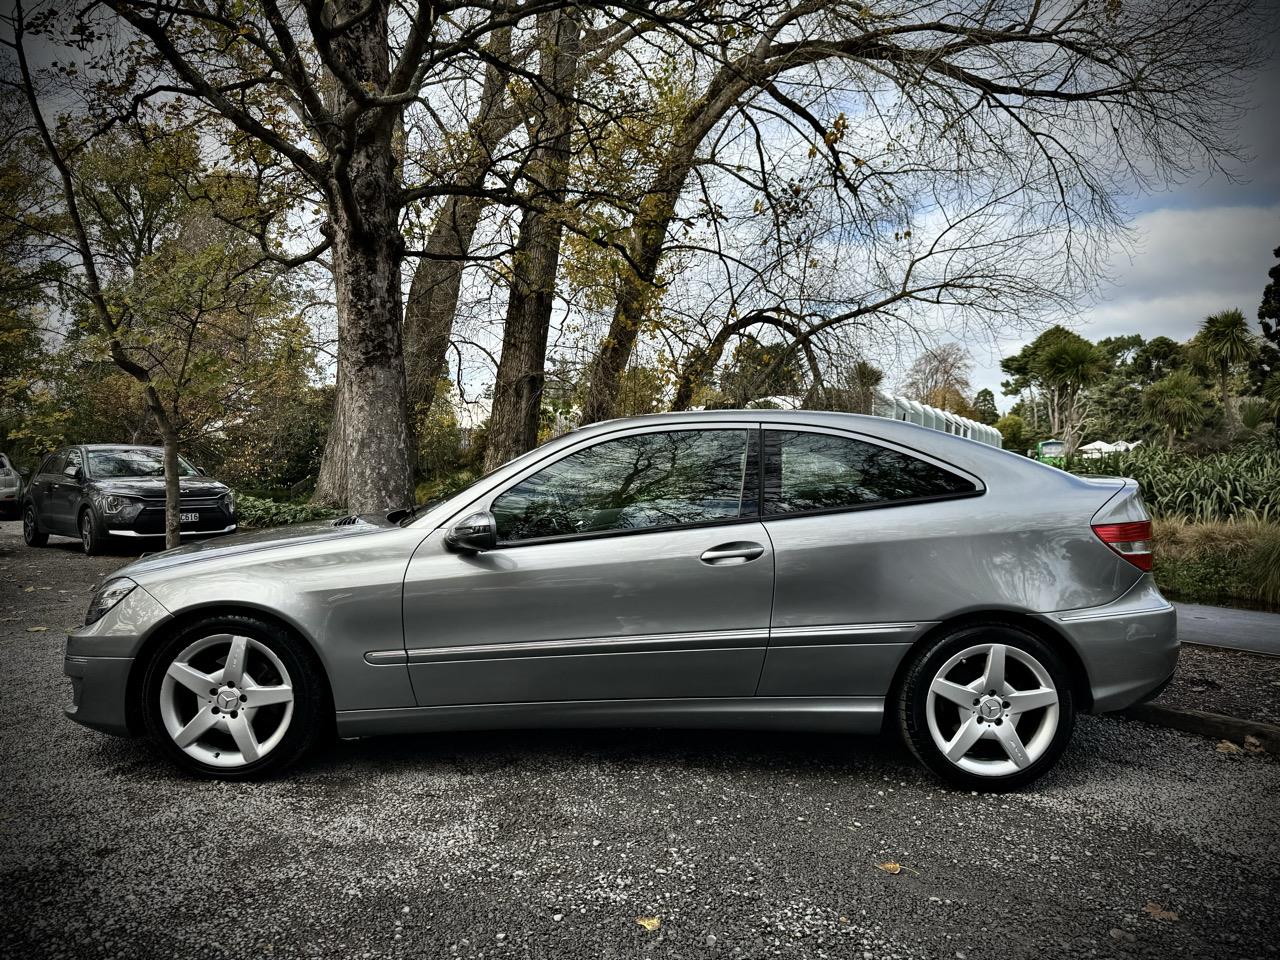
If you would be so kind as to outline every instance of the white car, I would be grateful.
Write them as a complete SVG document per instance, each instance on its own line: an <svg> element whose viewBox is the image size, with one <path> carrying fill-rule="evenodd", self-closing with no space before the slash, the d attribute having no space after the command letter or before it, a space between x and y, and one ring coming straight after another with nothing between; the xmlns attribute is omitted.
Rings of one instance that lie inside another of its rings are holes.
<svg viewBox="0 0 1280 960"><path fill-rule="evenodd" d="M15 519L19 516L22 491L22 477L6 454L0 453L0 517Z"/></svg>

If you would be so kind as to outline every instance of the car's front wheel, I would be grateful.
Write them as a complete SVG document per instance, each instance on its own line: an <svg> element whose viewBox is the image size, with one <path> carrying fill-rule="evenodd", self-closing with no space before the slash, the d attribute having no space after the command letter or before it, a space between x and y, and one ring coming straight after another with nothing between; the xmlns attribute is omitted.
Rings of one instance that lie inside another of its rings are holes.
<svg viewBox="0 0 1280 960"><path fill-rule="evenodd" d="M1075 715L1069 672L1057 653L1037 636L1010 624L973 624L951 632L920 652L909 666L900 690L897 704L900 727L910 749L931 770L953 784L972 790L1008 791L1031 783L1055 764L1070 739Z"/></svg>
<svg viewBox="0 0 1280 960"><path fill-rule="evenodd" d="M108 541L108 535L103 531L99 522L91 509L86 508L81 511L78 525L83 551L86 555L95 556L104 552Z"/></svg>
<svg viewBox="0 0 1280 960"><path fill-rule="evenodd" d="M248 779L274 773L300 758L328 728L332 713L321 669L310 651L295 637L277 625L246 616L209 617L166 640L150 662L143 682L144 712L148 732L166 754L185 770L214 779Z"/></svg>
<svg viewBox="0 0 1280 960"><path fill-rule="evenodd" d="M44 547L48 541L48 534L42 531L39 526L37 511L33 503L28 502L25 506L23 512L23 533L24 541L28 547Z"/></svg>

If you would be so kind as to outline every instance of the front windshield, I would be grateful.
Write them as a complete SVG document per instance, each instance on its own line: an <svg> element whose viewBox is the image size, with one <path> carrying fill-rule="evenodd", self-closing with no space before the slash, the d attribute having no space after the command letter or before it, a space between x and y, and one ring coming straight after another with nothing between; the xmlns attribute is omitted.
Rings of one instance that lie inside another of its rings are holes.
<svg viewBox="0 0 1280 960"><path fill-rule="evenodd" d="M118 478L159 477L164 475L164 459L162 450L155 448L118 448L88 451L89 475L95 479ZM186 477L197 475L197 471L185 459L178 457L179 476Z"/></svg>

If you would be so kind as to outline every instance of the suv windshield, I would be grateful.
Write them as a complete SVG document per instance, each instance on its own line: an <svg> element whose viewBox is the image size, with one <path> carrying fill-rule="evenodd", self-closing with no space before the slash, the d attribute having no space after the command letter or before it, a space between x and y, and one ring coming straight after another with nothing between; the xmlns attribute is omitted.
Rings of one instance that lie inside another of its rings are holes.
<svg viewBox="0 0 1280 960"><path fill-rule="evenodd" d="M95 479L164 476L163 450L150 448L120 448L88 451L89 475ZM198 472L184 459L179 456L179 476L195 476Z"/></svg>

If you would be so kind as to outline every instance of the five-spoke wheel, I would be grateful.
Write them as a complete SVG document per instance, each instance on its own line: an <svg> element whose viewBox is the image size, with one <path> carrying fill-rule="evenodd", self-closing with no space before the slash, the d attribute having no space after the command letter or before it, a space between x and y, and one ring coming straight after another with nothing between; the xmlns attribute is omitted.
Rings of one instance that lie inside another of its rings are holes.
<svg viewBox="0 0 1280 960"><path fill-rule="evenodd" d="M217 634L199 639L183 650L167 668L160 692L160 713L172 741L191 757L213 766L236 767L255 762L270 753L284 738L293 716L293 692L290 676L283 663L266 645L244 636Z"/></svg>
<svg viewBox="0 0 1280 960"><path fill-rule="evenodd" d="M261 774L291 762L304 752L327 724L324 718L332 714L325 697L326 689L313 655L291 634L276 625L243 616L209 618L168 639L151 663L144 684L148 729L161 746L187 768L208 775L233 778Z"/></svg>
<svg viewBox="0 0 1280 960"><path fill-rule="evenodd" d="M991 790L1013 789L1039 776L1058 758L1069 737L1075 714L1067 674L1058 656L1038 636L1003 623L967 627L950 634L923 651L909 667L898 704L901 724L908 744L927 766L951 781L968 787Z"/></svg>

